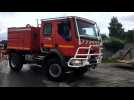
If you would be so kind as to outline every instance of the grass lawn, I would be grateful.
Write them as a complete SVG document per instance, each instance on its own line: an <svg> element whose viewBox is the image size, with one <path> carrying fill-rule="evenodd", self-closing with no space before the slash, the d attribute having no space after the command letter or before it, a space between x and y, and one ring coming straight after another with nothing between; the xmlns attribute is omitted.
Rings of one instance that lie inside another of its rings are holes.
<svg viewBox="0 0 134 100"><path fill-rule="evenodd" d="M102 60L102 63L117 63L119 62L115 59L105 59L107 60Z"/></svg>

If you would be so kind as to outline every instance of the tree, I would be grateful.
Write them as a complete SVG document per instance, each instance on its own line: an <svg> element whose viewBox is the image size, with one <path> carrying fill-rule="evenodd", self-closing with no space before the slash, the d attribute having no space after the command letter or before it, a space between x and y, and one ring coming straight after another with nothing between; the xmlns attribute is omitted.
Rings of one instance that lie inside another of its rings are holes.
<svg viewBox="0 0 134 100"><path fill-rule="evenodd" d="M118 21L117 17L114 17L110 20L112 21L108 24L111 26L108 27L109 31L109 36L115 37L119 38L122 37L123 33L124 33L124 29L122 28L122 24L119 22Z"/></svg>

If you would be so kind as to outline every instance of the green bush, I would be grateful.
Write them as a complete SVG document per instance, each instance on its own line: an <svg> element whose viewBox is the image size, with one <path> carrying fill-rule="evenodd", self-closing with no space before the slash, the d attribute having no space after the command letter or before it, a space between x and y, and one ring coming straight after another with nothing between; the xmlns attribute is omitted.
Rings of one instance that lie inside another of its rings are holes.
<svg viewBox="0 0 134 100"><path fill-rule="evenodd" d="M134 42L134 31L129 30L129 31L124 34L124 38L126 41L127 42Z"/></svg>
<svg viewBox="0 0 134 100"><path fill-rule="evenodd" d="M107 42L103 43L104 44L104 48L113 52L114 53L119 50L123 48L124 46L124 41L121 40L117 38L112 37L110 38L109 39Z"/></svg>

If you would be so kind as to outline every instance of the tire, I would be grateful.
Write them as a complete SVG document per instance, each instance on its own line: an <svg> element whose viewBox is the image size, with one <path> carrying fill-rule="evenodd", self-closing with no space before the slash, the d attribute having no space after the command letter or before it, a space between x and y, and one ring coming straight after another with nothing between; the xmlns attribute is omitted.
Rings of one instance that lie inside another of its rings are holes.
<svg viewBox="0 0 134 100"><path fill-rule="evenodd" d="M82 67L84 68L74 69L74 75L80 77L78 76L82 76L88 71L88 67Z"/></svg>
<svg viewBox="0 0 134 100"><path fill-rule="evenodd" d="M9 61L9 65L12 70L16 72L18 72L22 69L23 65L23 59L22 55L16 53L12 53L11 55L10 53Z"/></svg>
<svg viewBox="0 0 134 100"><path fill-rule="evenodd" d="M49 60L46 65L45 71L47 76L49 80L55 81L59 81L57 82L62 81L63 81L65 74L65 70L64 66L62 66L60 61L56 59L51 59L53 60Z"/></svg>

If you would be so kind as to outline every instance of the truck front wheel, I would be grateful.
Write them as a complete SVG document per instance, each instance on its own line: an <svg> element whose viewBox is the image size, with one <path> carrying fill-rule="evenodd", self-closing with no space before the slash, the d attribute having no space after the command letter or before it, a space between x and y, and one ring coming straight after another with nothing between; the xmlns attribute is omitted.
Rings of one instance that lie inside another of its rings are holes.
<svg viewBox="0 0 134 100"><path fill-rule="evenodd" d="M22 69L23 65L23 59L22 55L16 53L12 53L11 55L10 53L9 61L9 65L12 70L18 72Z"/></svg>
<svg viewBox="0 0 134 100"><path fill-rule="evenodd" d="M65 73L64 68L64 66L62 66L59 60L53 59L51 61L50 59L46 65L46 73L49 79L51 80L58 81L62 81L64 77Z"/></svg>

